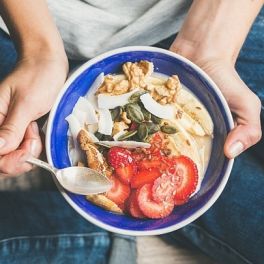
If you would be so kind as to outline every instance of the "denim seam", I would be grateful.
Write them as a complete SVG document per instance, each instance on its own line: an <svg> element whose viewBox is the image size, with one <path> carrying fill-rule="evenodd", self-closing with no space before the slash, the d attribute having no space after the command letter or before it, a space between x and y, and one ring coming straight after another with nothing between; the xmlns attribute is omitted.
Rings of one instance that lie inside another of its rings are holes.
<svg viewBox="0 0 264 264"><path fill-rule="evenodd" d="M23 236L13 237L5 239L0 240L0 244L3 243L16 240L25 239L23 240L30 239L36 239L51 238L55 238L72 237L88 237L100 235L101 236L108 236L104 233L93 233L83 234L79 234L75 233L77 234L64 234L50 235L46 235L28 236Z"/></svg>
<svg viewBox="0 0 264 264"><path fill-rule="evenodd" d="M196 229L197 232L202 233L203 233L204 236L208 238L206 239L210 239L219 244L241 259L243 261L248 264L253 264L253 262L252 262L242 255L242 254L232 247L227 243L218 238L211 234L207 231L206 231L201 227L195 224L190 224L186 227Z"/></svg>

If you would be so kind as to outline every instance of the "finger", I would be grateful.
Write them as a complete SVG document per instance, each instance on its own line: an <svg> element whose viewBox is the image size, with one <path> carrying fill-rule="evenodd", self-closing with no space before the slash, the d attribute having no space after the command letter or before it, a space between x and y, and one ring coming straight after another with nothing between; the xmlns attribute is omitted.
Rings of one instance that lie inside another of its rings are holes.
<svg viewBox="0 0 264 264"><path fill-rule="evenodd" d="M257 100L256 98L252 100L249 100L248 105L251 106L249 110L248 107L244 107L238 115L243 116L243 119L239 116L236 121L237 125L228 135L225 143L224 148L225 155L229 158L234 158L250 147L255 144L260 140L262 135L260 119L260 111L261 105L258 98ZM241 104L245 103L242 100Z"/></svg>
<svg viewBox="0 0 264 264"><path fill-rule="evenodd" d="M11 152L18 148L22 141L24 137L25 132L28 126L32 119L30 109L27 108L30 107L23 102L22 100L14 100L10 106L9 110L5 119L0 127L0 155L4 155Z"/></svg>
<svg viewBox="0 0 264 264"><path fill-rule="evenodd" d="M0 159L0 170L4 173L8 174L9 175L18 175L26 172L32 169L32 166L25 161L31 156L37 157L41 154L42 146L36 122L32 122L28 128L27 128L24 140L19 149L12 152L4 156Z"/></svg>

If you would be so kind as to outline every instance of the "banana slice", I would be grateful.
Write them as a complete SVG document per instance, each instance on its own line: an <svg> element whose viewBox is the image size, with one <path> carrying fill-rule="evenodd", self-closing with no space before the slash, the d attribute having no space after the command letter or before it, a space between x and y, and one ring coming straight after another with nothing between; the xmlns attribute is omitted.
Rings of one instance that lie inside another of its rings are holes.
<svg viewBox="0 0 264 264"><path fill-rule="evenodd" d="M213 130L214 126L211 118L207 110L206 109L195 96L191 94L191 92L182 89L178 92L176 100L177 102L187 114L199 123L202 127L207 135L213 135Z"/></svg>
<svg viewBox="0 0 264 264"><path fill-rule="evenodd" d="M182 107L175 103L174 105L176 110L176 114L175 115L177 120L183 128L184 128L193 135L204 136L206 135L205 131L201 125L186 112L184 111Z"/></svg>
<svg viewBox="0 0 264 264"><path fill-rule="evenodd" d="M93 195L88 195L87 194L86 199L99 206L105 209L116 213L123 214L123 211L118 206L118 205L106 197L105 195L101 194L97 194Z"/></svg>

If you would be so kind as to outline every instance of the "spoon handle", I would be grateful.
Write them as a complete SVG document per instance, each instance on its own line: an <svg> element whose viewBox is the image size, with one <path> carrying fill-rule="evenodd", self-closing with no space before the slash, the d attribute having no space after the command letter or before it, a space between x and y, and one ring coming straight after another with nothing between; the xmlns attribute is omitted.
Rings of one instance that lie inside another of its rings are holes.
<svg viewBox="0 0 264 264"><path fill-rule="evenodd" d="M47 170L56 175L57 169L52 166L46 162L43 161L36 158L31 157L27 159L27 163L28 162L32 164L43 168Z"/></svg>

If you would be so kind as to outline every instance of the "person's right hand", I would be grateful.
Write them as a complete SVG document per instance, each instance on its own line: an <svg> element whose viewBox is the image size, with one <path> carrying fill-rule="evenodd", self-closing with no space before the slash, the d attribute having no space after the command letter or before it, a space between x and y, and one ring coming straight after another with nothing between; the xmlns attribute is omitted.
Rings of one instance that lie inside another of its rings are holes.
<svg viewBox="0 0 264 264"><path fill-rule="evenodd" d="M234 62L231 58L203 56L199 52L195 53L190 53L189 57L187 53L182 53L182 50L186 49L185 45L182 49L181 45L172 45L170 49L174 52L183 55L195 63L207 73L217 85L223 94L229 106L234 118L235 126L228 135L224 147L224 153L229 158L234 158L250 147L255 144L260 140L262 135L260 119L261 104L260 100L247 86L241 79L235 69Z"/></svg>
<svg viewBox="0 0 264 264"><path fill-rule="evenodd" d="M260 120L261 102L257 95L253 93L241 79L235 69L232 63L225 60L212 59L212 60L198 62L200 66L214 81L220 89L226 99L234 118L235 126L227 136L224 148L225 155L229 158L234 158L250 147L257 143L261 139L262 133Z"/></svg>
<svg viewBox="0 0 264 264"><path fill-rule="evenodd" d="M34 121L47 113L51 108L60 89L63 85L67 75L68 69L68 64L66 56L59 57L53 56L38 56L34 57L30 57L20 60L13 72L6 77L0 84L0 172L9 175L16 175L30 170L32 166L24 162L30 154L37 158L41 151L42 147L37 125Z"/></svg>

